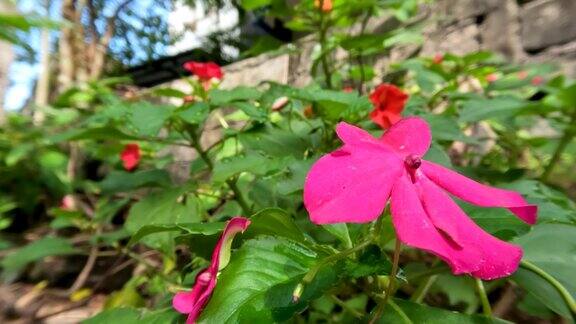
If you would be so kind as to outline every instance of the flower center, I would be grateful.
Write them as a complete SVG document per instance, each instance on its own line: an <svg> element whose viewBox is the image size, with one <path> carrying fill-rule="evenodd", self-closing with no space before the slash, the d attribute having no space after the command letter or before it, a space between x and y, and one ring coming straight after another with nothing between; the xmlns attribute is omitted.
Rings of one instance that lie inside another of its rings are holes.
<svg viewBox="0 0 576 324"><path fill-rule="evenodd" d="M414 170L418 169L421 165L422 161L420 156L413 154L409 154L405 159L405 165L410 169Z"/></svg>

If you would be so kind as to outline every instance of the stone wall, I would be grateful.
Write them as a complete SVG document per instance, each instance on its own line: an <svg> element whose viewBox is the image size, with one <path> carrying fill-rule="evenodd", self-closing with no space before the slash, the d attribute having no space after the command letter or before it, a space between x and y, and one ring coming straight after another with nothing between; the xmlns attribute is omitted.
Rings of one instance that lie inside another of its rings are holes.
<svg viewBox="0 0 576 324"><path fill-rule="evenodd" d="M557 63L564 73L576 78L576 0L438 0L430 7L423 10L430 12L427 25L424 30L425 40L421 48L415 46L394 50L389 57L373 62L377 70L392 61L400 60L419 51L419 55L432 56L438 53L450 52L460 55L480 50L489 50L500 54L515 62L522 63L539 62ZM229 65L225 69L227 75L223 87L231 87L239 85L254 85L266 80L303 86L311 81L309 74L311 63L310 57L314 43L309 36L297 45L299 52L277 56L263 55ZM376 32L387 29L391 19L377 18L368 24L369 30Z"/></svg>
<svg viewBox="0 0 576 324"><path fill-rule="evenodd" d="M422 55L432 55L438 52L449 51L460 54L482 49L490 50L501 54L513 61L521 63L536 62L548 62L557 63L563 71L572 77L576 77L576 0L570 0L446 0L439 0L434 11L438 18L426 31L427 38L422 51Z"/></svg>

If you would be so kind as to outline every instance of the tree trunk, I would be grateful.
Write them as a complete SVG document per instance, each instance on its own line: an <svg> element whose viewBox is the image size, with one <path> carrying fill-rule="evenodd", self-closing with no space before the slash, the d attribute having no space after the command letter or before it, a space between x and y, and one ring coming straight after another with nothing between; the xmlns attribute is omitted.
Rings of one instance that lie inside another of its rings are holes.
<svg viewBox="0 0 576 324"><path fill-rule="evenodd" d="M59 44L59 57L58 92L62 93L74 83L75 77L75 67L74 42L75 38L73 29L74 25L70 26L65 24L61 29ZM71 22L73 22L75 18L75 0L62 0L62 18Z"/></svg>
<svg viewBox="0 0 576 324"><path fill-rule="evenodd" d="M50 51L51 53L50 44L50 29L44 28L41 32L40 57L40 73L36 85L34 103L35 103L35 107L33 115L33 120L34 124L38 125L42 123L44 119L44 114L41 109L48 104L50 89ZM51 3L51 0L45 0L46 17L48 16Z"/></svg>
<svg viewBox="0 0 576 324"><path fill-rule="evenodd" d="M9 83L9 70L12 63L14 59L14 51L13 44L8 43L0 40L0 125L4 124L5 118L5 111L4 107L5 101L4 101ZM11 2L4 0L0 0L0 12L5 13L14 12L15 10L14 6Z"/></svg>

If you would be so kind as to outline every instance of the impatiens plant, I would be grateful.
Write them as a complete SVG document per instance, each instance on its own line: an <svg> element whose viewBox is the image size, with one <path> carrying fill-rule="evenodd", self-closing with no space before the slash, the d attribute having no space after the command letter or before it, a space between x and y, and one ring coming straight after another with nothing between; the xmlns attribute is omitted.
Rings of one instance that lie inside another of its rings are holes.
<svg viewBox="0 0 576 324"><path fill-rule="evenodd" d="M228 222L212 254L211 262L208 268L200 272L196 277L195 284L190 292L180 292L175 295L173 301L173 305L176 310L181 313L188 314L186 323L195 323L197 318L209 299L216 285L219 272L227 265L230 259L231 247L234 236L238 233L244 232L250 223L250 220L242 217L235 217Z"/></svg>
<svg viewBox="0 0 576 324"><path fill-rule="evenodd" d="M310 57L311 62L297 67L310 69L303 86L255 80L256 86L223 87L222 78L236 72L211 62L190 61L182 66L191 74L173 87L165 84L149 89L135 89L122 78L95 80L64 91L46 110L46 120L40 125L27 115L10 115L0 133L0 263L2 280L30 287L32 297L43 294L45 285L75 307L88 305L101 311L85 323L420 323L569 322L576 317L575 287L576 213L573 166L576 159L576 83L546 65L513 65L486 51L457 55L447 52L429 56L413 54L379 68L383 56L404 43L415 49L422 40L418 9L422 1L300 1L295 4L279 0L234 2L266 21L280 20L297 35L307 34L300 43L278 48L277 42L269 55L295 52L311 41L310 52L298 53L289 60ZM387 22L375 28L374 18ZM30 321L42 321L41 312Z"/></svg>
<svg viewBox="0 0 576 324"><path fill-rule="evenodd" d="M468 202L485 207L506 207L526 223L535 224L537 207L528 203L516 192L485 186L439 165L422 159L428 150L431 142L431 134L428 124L420 118L410 117L402 120L392 127L379 139L354 126L342 123L337 126L338 137L345 143L343 147L323 157L313 165L306 179L304 190L304 203L313 222L317 224L326 224L344 222L363 223L373 221L382 214L389 198L393 224L399 240L408 245L432 252L449 264L454 274L470 274L478 278L489 280L507 276L516 271L523 253L520 248L491 236L471 221L456 203L451 200L446 191Z"/></svg>

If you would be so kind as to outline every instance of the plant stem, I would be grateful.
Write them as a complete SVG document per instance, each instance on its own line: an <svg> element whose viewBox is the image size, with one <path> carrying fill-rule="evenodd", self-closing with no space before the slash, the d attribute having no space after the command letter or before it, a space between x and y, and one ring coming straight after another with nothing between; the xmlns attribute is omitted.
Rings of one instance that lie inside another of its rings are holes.
<svg viewBox="0 0 576 324"><path fill-rule="evenodd" d="M323 13L321 9L323 6L324 0L320 0L320 22L319 41L321 50L320 57L321 63L325 78L326 85L328 89L332 89L332 80L328 62L327 57L328 53L327 52L326 45L327 27L325 23L325 13Z"/></svg>
<svg viewBox="0 0 576 324"><path fill-rule="evenodd" d="M413 324L412 320L408 317L406 313L395 303L393 299L390 299L388 302L393 309L398 313L404 322L404 323L409 324Z"/></svg>
<svg viewBox="0 0 576 324"><path fill-rule="evenodd" d="M415 302L417 303L421 303L424 298L427 294L429 290L437 279L437 275L432 275L425 279L425 281L420 284L415 292L411 297L410 300Z"/></svg>
<svg viewBox="0 0 576 324"><path fill-rule="evenodd" d="M522 260L520 265L523 268L532 272L536 274L549 283L554 287L564 300L566 304L572 313L576 316L576 302L570 293L560 282L543 270L534 264L526 260Z"/></svg>
<svg viewBox="0 0 576 324"><path fill-rule="evenodd" d="M546 166L542 175L541 176L541 180L545 181L549 177L557 163L560 161L562 154L566 148L574 138L576 135L576 130L575 132L573 126L576 122L576 107L570 117L570 121L567 126L563 134L557 147L556 148L550 161Z"/></svg>
<svg viewBox="0 0 576 324"><path fill-rule="evenodd" d="M212 161L205 150L201 147L199 137L196 133L196 130L193 128L188 129L188 133L190 136L191 144L195 150L196 150L200 157L206 164L211 172L214 168L214 165ZM252 211L238 187L236 179L227 179L226 183L231 190L234 194L234 197L240 206L242 210L245 215L251 215Z"/></svg>
<svg viewBox="0 0 576 324"><path fill-rule="evenodd" d="M393 258L393 262L390 276L389 277L389 283L384 296L383 300L378 304L374 317L371 319L370 324L375 323L381 316L390 298L394 293L396 282L396 277L398 270L400 253L401 251L402 245L399 239L397 237L396 239L394 253Z"/></svg>
<svg viewBox="0 0 576 324"><path fill-rule="evenodd" d="M331 300L338 305L343 309L349 313L356 318L361 319L363 316L364 315L357 310L351 307L343 301L338 298L338 297L334 295L330 295Z"/></svg>
<svg viewBox="0 0 576 324"><path fill-rule="evenodd" d="M483 284L482 280L475 278L475 287L478 295L481 301L483 311L484 315L488 317L492 317L492 311L490 303Z"/></svg>
<svg viewBox="0 0 576 324"><path fill-rule="evenodd" d="M308 271L304 277L303 276L302 282L307 284L311 282L314 278L319 270L325 265L341 259L347 256L363 249L373 242L369 240L363 242L359 244L354 247L329 256L325 258L320 261Z"/></svg>

